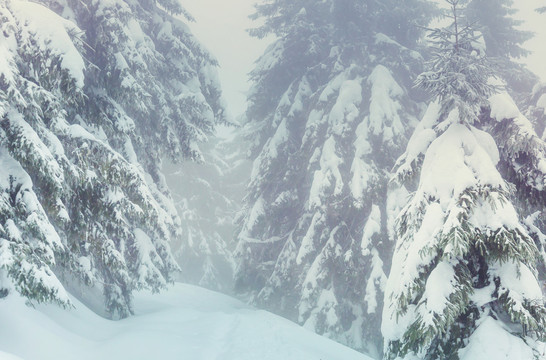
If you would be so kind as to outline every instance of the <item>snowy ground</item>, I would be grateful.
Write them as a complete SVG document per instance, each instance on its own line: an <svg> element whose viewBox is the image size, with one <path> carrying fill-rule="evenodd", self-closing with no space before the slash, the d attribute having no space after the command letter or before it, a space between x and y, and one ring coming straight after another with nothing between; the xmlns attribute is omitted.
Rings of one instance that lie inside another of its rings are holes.
<svg viewBox="0 0 546 360"><path fill-rule="evenodd" d="M197 287L183 284L177 284L170 290L158 295L143 293L135 297L136 316L120 321L110 321L100 317L75 300L76 309L65 311L52 305L38 306L34 309L26 306L23 299L12 295L0 301L0 360L72 360L101 359L132 360L147 359L233 360L372 360L350 349L308 331L286 320L264 311L255 310L232 298Z"/></svg>

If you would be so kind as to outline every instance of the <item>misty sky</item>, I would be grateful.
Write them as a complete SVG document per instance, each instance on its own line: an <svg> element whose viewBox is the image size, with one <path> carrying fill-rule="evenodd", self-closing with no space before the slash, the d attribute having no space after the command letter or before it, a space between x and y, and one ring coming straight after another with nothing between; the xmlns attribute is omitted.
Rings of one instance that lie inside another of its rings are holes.
<svg viewBox="0 0 546 360"><path fill-rule="evenodd" d="M246 92L248 88L247 75L252 69L254 61L262 54L271 40L259 40L251 37L247 34L246 29L253 27L253 23L248 17L253 11L254 0L181 0L183 5L196 19L196 23L190 24L190 28L199 39L216 57L220 63L220 76L225 98L228 104L228 111L234 116L241 114L245 108Z"/></svg>
<svg viewBox="0 0 546 360"><path fill-rule="evenodd" d="M246 90L248 89L247 74L252 70L254 61L260 56L272 39L260 40L249 37L245 30L253 26L252 21L247 16L253 12L253 5L257 0L181 0L186 9L196 18L197 22L189 25L193 32L206 47L216 56L220 63L220 76L229 112L235 116L241 114L245 108ZM533 10L540 6L544 6L544 0L514 0L515 6L521 10L515 17L526 21L524 28L535 32L536 36L525 45L535 53L525 60L532 70L546 80L546 14L538 14Z"/></svg>

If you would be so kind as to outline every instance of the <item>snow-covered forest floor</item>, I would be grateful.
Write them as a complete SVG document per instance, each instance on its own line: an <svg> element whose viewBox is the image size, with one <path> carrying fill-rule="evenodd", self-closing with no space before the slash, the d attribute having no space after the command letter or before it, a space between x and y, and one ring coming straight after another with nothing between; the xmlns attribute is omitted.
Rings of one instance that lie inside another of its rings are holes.
<svg viewBox="0 0 546 360"><path fill-rule="evenodd" d="M366 356L313 333L289 321L264 311L254 309L230 297L197 287L179 283L162 294L138 293L135 297L135 316L119 321L107 320L97 315L73 298L74 309L66 311L54 305L42 305L32 308L25 305L25 300L16 296L7 297L0 308L0 360L20 359L29 360L92 360L126 359L137 360L163 359L220 360L272 360L276 359L295 360L370 360Z"/></svg>

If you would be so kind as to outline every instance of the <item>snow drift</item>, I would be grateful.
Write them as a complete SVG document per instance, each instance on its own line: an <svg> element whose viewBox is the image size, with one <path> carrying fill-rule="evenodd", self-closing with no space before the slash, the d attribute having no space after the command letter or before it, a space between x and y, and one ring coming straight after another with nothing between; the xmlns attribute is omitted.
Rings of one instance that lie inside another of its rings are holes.
<svg viewBox="0 0 546 360"><path fill-rule="evenodd" d="M69 312L53 305L39 305L34 309L25 305L24 299L14 294L0 301L0 317L2 324L0 328L0 359L37 360L53 359L57 360L116 359L147 360L151 359L232 360L278 359L293 360L370 360L370 358L325 338L319 336L286 320L264 311L256 310L232 298L197 287L183 284L178 284L163 294L140 293L135 296L135 316L119 321L107 320L96 315L75 299L70 299L76 307Z"/></svg>

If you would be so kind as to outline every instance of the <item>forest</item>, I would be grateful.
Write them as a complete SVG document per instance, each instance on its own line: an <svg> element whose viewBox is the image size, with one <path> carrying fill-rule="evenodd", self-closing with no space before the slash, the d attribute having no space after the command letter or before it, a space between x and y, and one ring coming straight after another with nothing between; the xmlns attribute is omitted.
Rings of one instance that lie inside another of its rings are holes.
<svg viewBox="0 0 546 360"><path fill-rule="evenodd" d="M539 33L546 33L546 2L533 0L533 13L541 18L542 27L530 31L514 0L251 0L249 36L268 45L240 82L249 84L241 112L230 102L221 62L192 29L200 20L185 8L200 0L0 0L0 360L74 359L374 360L546 360L546 77L526 60L537 50L526 45ZM209 26L207 33L220 35L220 27ZM221 14L223 4L205 10Z"/></svg>

